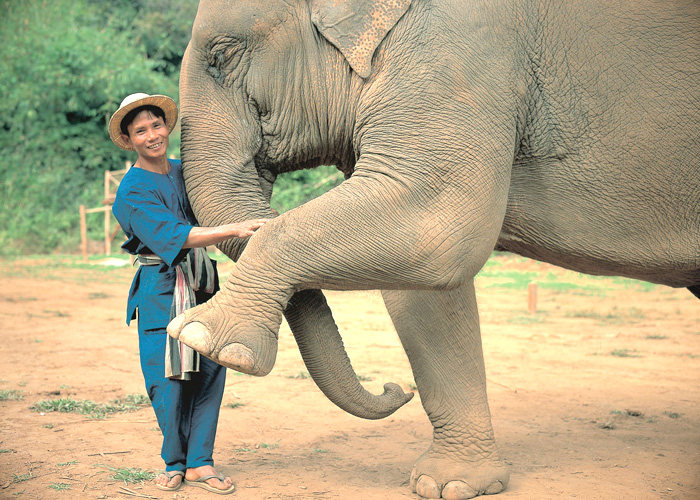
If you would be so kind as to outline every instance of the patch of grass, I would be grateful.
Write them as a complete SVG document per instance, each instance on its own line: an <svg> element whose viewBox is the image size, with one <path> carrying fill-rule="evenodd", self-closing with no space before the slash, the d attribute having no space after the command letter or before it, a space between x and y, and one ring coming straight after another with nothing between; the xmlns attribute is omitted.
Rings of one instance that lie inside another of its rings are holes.
<svg viewBox="0 0 700 500"><path fill-rule="evenodd" d="M313 451L316 453L328 453L328 450L320 448L315 448Z"/></svg>
<svg viewBox="0 0 700 500"><path fill-rule="evenodd" d="M2 299L5 301L13 303L19 302L30 301L35 301L38 299L34 297L3 297Z"/></svg>
<svg viewBox="0 0 700 500"><path fill-rule="evenodd" d="M681 413L669 411L664 411L663 414L673 419L679 419L682 415Z"/></svg>
<svg viewBox="0 0 700 500"><path fill-rule="evenodd" d="M51 429L55 426L53 424L49 423L50 424L45 424L41 426L44 428Z"/></svg>
<svg viewBox="0 0 700 500"><path fill-rule="evenodd" d="M669 337L665 335L648 335L644 338L648 339L659 340L666 339Z"/></svg>
<svg viewBox="0 0 700 500"><path fill-rule="evenodd" d="M57 463L57 466L61 467L65 466L74 465L78 463L78 460L71 460L73 461L63 462Z"/></svg>
<svg viewBox="0 0 700 500"><path fill-rule="evenodd" d="M115 405L122 406L128 411L142 407L150 405L150 400L147 395L139 394L129 394L121 398L117 398L111 402Z"/></svg>
<svg viewBox="0 0 700 500"><path fill-rule="evenodd" d="M24 395L22 391L18 390L0 390L0 401L20 401L24 399Z"/></svg>
<svg viewBox="0 0 700 500"><path fill-rule="evenodd" d="M233 403L228 403L224 406L232 409L239 408L245 406L245 403L237 402L231 402Z"/></svg>
<svg viewBox="0 0 700 500"><path fill-rule="evenodd" d="M291 375L287 375L286 378L295 379L308 379L310 378L310 374L306 371L302 371L297 374Z"/></svg>
<svg viewBox="0 0 700 500"><path fill-rule="evenodd" d="M88 294L87 299L90 300L103 299L108 298L111 296L109 294L102 292L93 292Z"/></svg>
<svg viewBox="0 0 700 500"><path fill-rule="evenodd" d="M12 482L15 483L19 483L27 481L31 479L35 476L30 472L26 472L28 473L20 474L13 474L13 477Z"/></svg>
<svg viewBox="0 0 700 500"><path fill-rule="evenodd" d="M640 291L647 292L654 290L657 286L657 285L647 282L616 276L606 276L586 275L578 273L580 277L593 281L606 281L622 287L626 289L636 289Z"/></svg>
<svg viewBox="0 0 700 500"><path fill-rule="evenodd" d="M525 325L541 323L544 321L543 315L539 314L535 314L533 315L520 315L511 317L507 319L507 322L513 324Z"/></svg>
<svg viewBox="0 0 700 500"><path fill-rule="evenodd" d="M137 410L149 404L149 399L145 396L137 394L132 394L124 397L116 399L106 404L98 403L88 400L76 400L69 398L63 398L39 401L30 407L33 411L40 412L52 412L75 413L86 415L91 418L103 418L109 414L121 412L128 412Z"/></svg>
<svg viewBox="0 0 700 500"><path fill-rule="evenodd" d="M589 295L593 293L602 292L604 288L600 287L591 285L579 284L568 282L564 282L554 281L552 282L548 282L538 283L538 286L544 289L563 292L574 291L582 291L587 292L586 295Z"/></svg>
<svg viewBox="0 0 700 500"><path fill-rule="evenodd" d="M119 468L104 466L112 472L112 479L126 483L140 483L151 480L155 477L155 473L138 468L127 468L125 467Z"/></svg>
<svg viewBox="0 0 700 500"><path fill-rule="evenodd" d="M578 311L566 312L564 316L568 317L576 318L595 319L599 320L611 318L613 316L607 316L603 314L596 311L590 310L582 310Z"/></svg>
<svg viewBox="0 0 700 500"><path fill-rule="evenodd" d="M264 448L270 450L275 449L279 447L279 441L275 442L277 443L265 443L263 442L259 443L257 447L260 448Z"/></svg>
<svg viewBox="0 0 700 500"><path fill-rule="evenodd" d="M367 376L361 374L357 374L357 379L360 381L366 381L364 382L372 381L373 379L373 377Z"/></svg>
<svg viewBox="0 0 700 500"><path fill-rule="evenodd" d="M62 311L56 310L46 310L46 309L42 311L50 316L61 317L70 317L70 314Z"/></svg>
<svg viewBox="0 0 700 500"><path fill-rule="evenodd" d="M623 348L625 349L616 349L610 352L610 355L618 357L632 357L637 358L642 357L642 355L638 353L639 352L635 349L629 349Z"/></svg>
<svg viewBox="0 0 700 500"><path fill-rule="evenodd" d="M613 410L612 409L611 414L616 415L620 415L630 417L643 417L643 413L641 411L630 409L626 409L624 410Z"/></svg>
<svg viewBox="0 0 700 500"><path fill-rule="evenodd" d="M9 453L13 453L16 451L12 449L0 449L0 454Z"/></svg>
<svg viewBox="0 0 700 500"><path fill-rule="evenodd" d="M52 483L47 487L58 491L69 490L71 489L71 485L67 483Z"/></svg>
<svg viewBox="0 0 700 500"><path fill-rule="evenodd" d="M255 452L257 451L246 447L242 447L240 448L236 448L235 451L237 453L244 453Z"/></svg>
<svg viewBox="0 0 700 500"><path fill-rule="evenodd" d="M612 430L616 429L616 425L611 421L607 421L603 423L601 423L597 426L602 429L608 430Z"/></svg>
<svg viewBox="0 0 700 500"><path fill-rule="evenodd" d="M484 269L477 275L477 279L481 278L486 280L485 288L501 288L513 290L524 290L528 288L529 283L538 277L538 273L526 271L498 270L488 269Z"/></svg>
<svg viewBox="0 0 700 500"><path fill-rule="evenodd" d="M605 313L593 310L583 310L567 312L565 315L567 317L593 319L605 323L615 323L632 322L644 319L645 316L643 311L637 308L631 308L625 311L614 308L610 311Z"/></svg>

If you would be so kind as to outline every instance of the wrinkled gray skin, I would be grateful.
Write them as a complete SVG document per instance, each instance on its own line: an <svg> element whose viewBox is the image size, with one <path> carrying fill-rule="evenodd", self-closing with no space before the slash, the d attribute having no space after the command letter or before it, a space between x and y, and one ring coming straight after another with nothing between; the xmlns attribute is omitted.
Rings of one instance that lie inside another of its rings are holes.
<svg viewBox="0 0 700 500"><path fill-rule="evenodd" d="M326 194L270 221L244 245L234 239L220 248L239 262L216 298L174 320L168 331L210 358L246 373L265 375L273 368L282 313L286 314L311 375L329 398L347 411L366 418L385 417L409 399L398 386L388 385L384 395L372 396L358 384L320 289L380 289L411 364L421 401L435 429L432 445L415 463L410 486L423 497L457 499L502 491L509 476L496 451L488 404L473 278L495 247L591 274L616 274L677 287L700 286L700 179L698 157L700 54L700 5L696 0L672 2L536 1L238 1L202 0L181 72L182 153L186 184L199 223L208 226L273 215L268 202L277 173L335 163L348 180Z"/></svg>

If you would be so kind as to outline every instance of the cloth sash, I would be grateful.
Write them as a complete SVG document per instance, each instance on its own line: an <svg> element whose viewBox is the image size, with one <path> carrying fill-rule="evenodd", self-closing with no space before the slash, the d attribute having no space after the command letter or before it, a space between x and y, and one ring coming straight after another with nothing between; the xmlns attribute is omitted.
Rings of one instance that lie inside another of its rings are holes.
<svg viewBox="0 0 700 500"><path fill-rule="evenodd" d="M176 279L170 313L171 320L188 309L197 305L194 291L205 291L211 295L214 290L214 271L212 263L204 248L192 248L180 263L175 266ZM200 355L193 349L166 334L165 365L165 377L178 380L191 380L191 373L198 372L200 363ZM162 259L155 255L139 255L138 260L141 265L157 265L163 263Z"/></svg>

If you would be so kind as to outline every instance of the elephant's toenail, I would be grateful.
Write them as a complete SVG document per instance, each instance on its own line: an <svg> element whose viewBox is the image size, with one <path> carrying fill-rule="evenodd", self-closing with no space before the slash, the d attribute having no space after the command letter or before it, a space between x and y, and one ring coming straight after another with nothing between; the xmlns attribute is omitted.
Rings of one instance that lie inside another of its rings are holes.
<svg viewBox="0 0 700 500"><path fill-rule="evenodd" d="M167 334L174 338L178 339L181 330L185 320L183 314L176 316L173 320L169 321L171 322L167 325Z"/></svg>
<svg viewBox="0 0 700 500"><path fill-rule="evenodd" d="M462 481L449 481L442 490L442 498L449 500L462 500L476 497L479 493L478 491L471 487L466 483Z"/></svg>
<svg viewBox="0 0 700 500"><path fill-rule="evenodd" d="M233 343L223 347L219 353L217 362L222 365L244 373L252 374L255 367L255 358L251 349L239 343Z"/></svg>
<svg viewBox="0 0 700 500"><path fill-rule="evenodd" d="M195 350L205 355L210 353L209 341L210 337L210 332L204 324L197 322L193 322L184 326L180 331L179 340L183 343Z"/></svg>
<svg viewBox="0 0 700 500"><path fill-rule="evenodd" d="M486 489L484 493L489 495L492 494L496 494L500 492L504 489L503 484L501 481L496 481L493 483Z"/></svg>
<svg viewBox="0 0 700 500"><path fill-rule="evenodd" d="M425 475L421 475L418 479L416 483L416 493L421 496L425 498L429 498L438 499L441 497L441 493L440 489L435 481L429 476Z"/></svg>

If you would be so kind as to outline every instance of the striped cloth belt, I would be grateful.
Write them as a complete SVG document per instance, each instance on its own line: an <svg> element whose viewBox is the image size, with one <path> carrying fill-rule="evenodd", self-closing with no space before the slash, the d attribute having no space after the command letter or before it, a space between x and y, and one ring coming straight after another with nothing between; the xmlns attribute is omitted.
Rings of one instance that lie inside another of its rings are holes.
<svg viewBox="0 0 700 500"><path fill-rule="evenodd" d="M184 260L175 266L176 279L170 313L171 320L188 309L196 305L195 291L205 291L212 295L214 288L214 272L213 265L204 248L194 248L189 251ZM171 337L166 334L165 365L165 377L180 380L191 380L191 373L199 372L200 355L188 346ZM147 266L164 264L164 260L155 255L140 255L137 256L139 264Z"/></svg>

